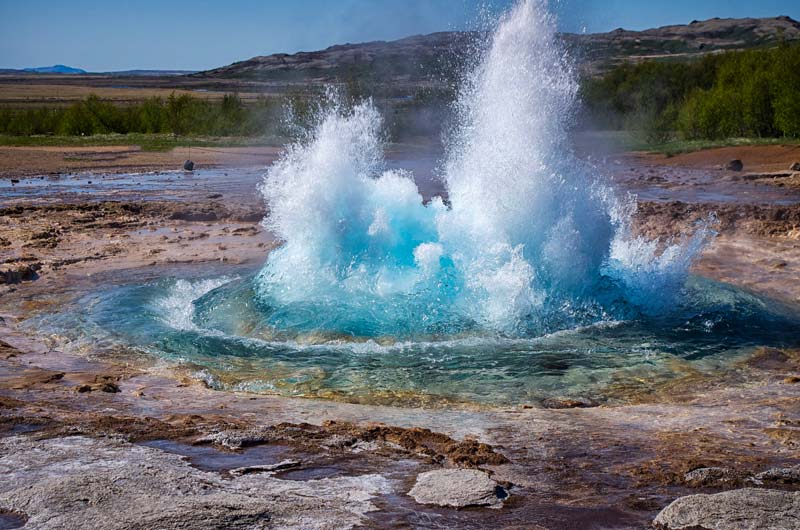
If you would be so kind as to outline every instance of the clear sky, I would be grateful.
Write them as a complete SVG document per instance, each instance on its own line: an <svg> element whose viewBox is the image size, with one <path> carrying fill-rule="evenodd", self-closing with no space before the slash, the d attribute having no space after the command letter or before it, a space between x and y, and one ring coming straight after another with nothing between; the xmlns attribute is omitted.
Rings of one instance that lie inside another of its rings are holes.
<svg viewBox="0 0 800 530"><path fill-rule="evenodd" d="M483 5L499 11L513 0L125 0L0 0L0 67L15 68L64 64L94 71L138 69L207 69L258 55L320 49L336 43L394 39L414 34L466 28L475 24ZM616 28L639 29L714 17L758 17L787 15L800 20L800 0L559 0L551 0L563 30L599 32Z"/></svg>

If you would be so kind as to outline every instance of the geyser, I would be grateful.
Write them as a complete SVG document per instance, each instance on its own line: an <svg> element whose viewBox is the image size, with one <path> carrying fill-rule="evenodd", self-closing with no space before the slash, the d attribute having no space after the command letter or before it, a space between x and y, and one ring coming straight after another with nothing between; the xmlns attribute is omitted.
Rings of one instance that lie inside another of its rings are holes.
<svg viewBox="0 0 800 530"><path fill-rule="evenodd" d="M624 318L661 311L675 302L668 293L679 293L692 259L709 233L700 228L692 240L669 246L630 237L628 225L632 204L618 201L609 188L568 150L566 127L576 107L577 82L570 60L556 37L555 22L541 1L522 1L500 20L486 51L466 75L457 103L458 127L449 141L443 175L451 207L436 198L425 206L410 173L384 169L380 113L367 101L348 109L334 102L318 116L318 123L306 141L294 145L268 171L261 190L271 210L264 224L284 242L273 252L256 280L256 292L268 325L282 331L329 333L368 337L449 334L475 329L515 336L529 336L609 318Z"/></svg>
<svg viewBox="0 0 800 530"><path fill-rule="evenodd" d="M539 1L523 1L500 20L487 48L465 77L456 108L458 125L451 136L441 171L449 202L436 199L425 205L410 173L386 170L380 138L380 115L368 101L350 108L334 102L321 113L307 140L290 146L283 157L269 169L261 189L271 210L264 224L282 240L259 273L233 278L163 279L147 283L108 287L77 301L76 306L28 324L66 338L76 347L106 345L113 355L130 348L184 366L216 388L404 404L464 401L502 404L531 402L551 395L612 399L671 378L724 366L758 346L800 346L798 311L686 272L711 232L703 226L681 242L659 242L633 237L629 225L634 203L617 198L599 176L568 150L567 127L576 107L576 84L572 66L555 35L555 22Z"/></svg>

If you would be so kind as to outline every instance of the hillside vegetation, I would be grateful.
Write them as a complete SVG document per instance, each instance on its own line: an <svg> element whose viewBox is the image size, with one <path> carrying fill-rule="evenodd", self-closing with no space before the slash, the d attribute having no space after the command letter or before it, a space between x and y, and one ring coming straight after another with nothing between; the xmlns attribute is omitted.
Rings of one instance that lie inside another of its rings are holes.
<svg viewBox="0 0 800 530"><path fill-rule="evenodd" d="M264 135L279 122L280 106L270 99L263 98L246 106L236 94L227 95L220 101L201 100L185 94L177 95L173 94L167 98L153 97L141 102L129 105L120 105L93 95L65 107L48 107L17 109L10 108L0 109L0 134L19 136L44 135L77 136L88 136L113 133L123 134L134 133L145 133L149 134L168 133L178 136L190 135L213 136L253 136Z"/></svg>
<svg viewBox="0 0 800 530"><path fill-rule="evenodd" d="M638 64L625 64L618 66L601 78L585 78L582 90L593 128L641 130L651 142L661 142L674 138L688 139L717 139L737 137L800 137L800 44L785 44L775 48L730 52L706 56L699 60L686 62L650 61Z"/></svg>

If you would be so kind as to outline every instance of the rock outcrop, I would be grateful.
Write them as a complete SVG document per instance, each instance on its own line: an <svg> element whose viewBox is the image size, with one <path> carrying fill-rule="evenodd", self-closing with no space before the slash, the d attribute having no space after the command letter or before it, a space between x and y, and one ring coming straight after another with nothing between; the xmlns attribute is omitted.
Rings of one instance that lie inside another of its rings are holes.
<svg viewBox="0 0 800 530"><path fill-rule="evenodd" d="M791 530L800 528L800 492L745 488L716 494L699 494L679 498L662 510L654 520L654 526L661 530L697 530L701 529L714 530Z"/></svg>
<svg viewBox="0 0 800 530"><path fill-rule="evenodd" d="M378 474L324 479L304 482L277 479L265 473L253 473L226 479L216 473L197 470L178 455L113 439L96 439L80 436L43 440L35 440L21 435L0 439L0 473L4 478L0 487L0 511L15 513L27 518L27 527L41 530L82 528L136 530L152 528L165 529L218 529L303 528L320 530L350 528L361 523L364 514L377 508L369 500L389 488L387 481Z"/></svg>

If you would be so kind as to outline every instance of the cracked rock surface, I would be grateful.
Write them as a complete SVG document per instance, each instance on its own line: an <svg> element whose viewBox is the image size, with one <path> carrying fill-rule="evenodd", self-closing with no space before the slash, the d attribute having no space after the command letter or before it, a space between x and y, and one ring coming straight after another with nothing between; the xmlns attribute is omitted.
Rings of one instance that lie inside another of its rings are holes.
<svg viewBox="0 0 800 530"><path fill-rule="evenodd" d="M80 436L41 440L23 436L13 436L0 440L0 474L5 478L0 485L0 509L28 516L27 527L41 529L63 529L96 528L132 529L303 528L320 530L350 528L362 522L364 514L377 508L370 502L373 497L389 488L387 480L377 474L306 481L280 480L265 474L251 474L226 480L216 473L195 469L180 456L114 439L96 439Z"/></svg>
<svg viewBox="0 0 800 530"><path fill-rule="evenodd" d="M800 492L745 488L714 494L699 494L679 498L661 511L654 521L654 527L665 530L694 530L698 529L719 530L795 530L800 528Z"/></svg>

